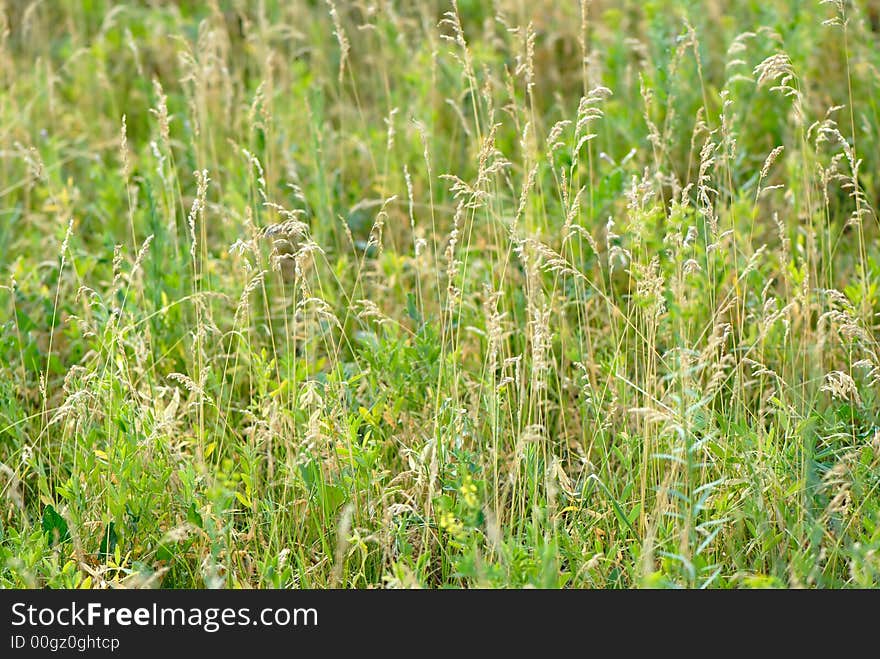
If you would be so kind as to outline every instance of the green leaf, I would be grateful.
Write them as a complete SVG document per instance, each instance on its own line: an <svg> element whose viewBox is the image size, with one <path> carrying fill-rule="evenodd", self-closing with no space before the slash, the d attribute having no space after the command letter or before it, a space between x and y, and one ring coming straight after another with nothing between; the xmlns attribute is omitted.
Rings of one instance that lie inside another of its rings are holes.
<svg viewBox="0 0 880 659"><path fill-rule="evenodd" d="M44 511L42 519L42 525L43 531L49 535L50 546L68 541L70 537L69 529L67 523L61 515L56 511L52 505L47 505Z"/></svg>
<svg viewBox="0 0 880 659"><path fill-rule="evenodd" d="M118 542L118 536L115 530L115 524L112 520L105 528L102 534L102 538L98 554L99 560L106 561L113 556Z"/></svg>
<svg viewBox="0 0 880 659"><path fill-rule="evenodd" d="M201 516L196 507L194 502L191 503L187 511L187 521L200 528L203 528L203 521Z"/></svg>
<svg viewBox="0 0 880 659"><path fill-rule="evenodd" d="M421 314L416 304L416 298L411 292L407 292L406 299L407 315L413 320L420 324L422 323L423 319Z"/></svg>

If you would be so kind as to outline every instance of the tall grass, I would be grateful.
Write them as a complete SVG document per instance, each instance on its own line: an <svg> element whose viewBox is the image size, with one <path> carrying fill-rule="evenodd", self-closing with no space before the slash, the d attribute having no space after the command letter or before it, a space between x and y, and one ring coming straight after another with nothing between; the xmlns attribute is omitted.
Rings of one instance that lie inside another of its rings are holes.
<svg viewBox="0 0 880 659"><path fill-rule="evenodd" d="M753 587L875 587L880 579L880 404L878 193L878 5L874 0L821 2L547 1L111 3L5 3L0 11L0 496L0 586L89 587Z"/></svg>

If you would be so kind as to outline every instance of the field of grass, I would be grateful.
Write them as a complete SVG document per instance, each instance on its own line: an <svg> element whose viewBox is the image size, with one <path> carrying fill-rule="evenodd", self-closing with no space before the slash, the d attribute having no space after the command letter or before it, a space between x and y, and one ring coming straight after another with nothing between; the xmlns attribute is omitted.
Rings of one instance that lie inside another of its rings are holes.
<svg viewBox="0 0 880 659"><path fill-rule="evenodd" d="M642 0L223 1L5 0L0 13L0 587L587 587L877 587L880 582L880 247L876 209L880 185L880 1Z"/></svg>

